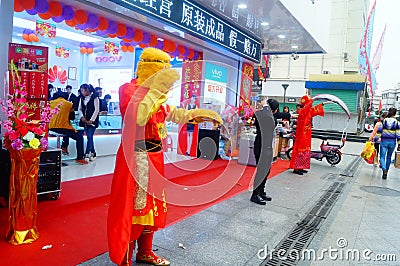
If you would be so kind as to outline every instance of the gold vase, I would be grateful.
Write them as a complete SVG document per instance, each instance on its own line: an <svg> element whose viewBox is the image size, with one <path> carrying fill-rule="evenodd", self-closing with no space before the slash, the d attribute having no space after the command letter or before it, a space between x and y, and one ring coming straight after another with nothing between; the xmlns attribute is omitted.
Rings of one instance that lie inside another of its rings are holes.
<svg viewBox="0 0 400 266"><path fill-rule="evenodd" d="M25 244L30 243L39 238L39 233L36 226L37 210L37 182L41 149L33 149L28 148L20 150L9 149L11 161L10 187L9 194L9 223L6 238L8 242L14 245Z"/></svg>

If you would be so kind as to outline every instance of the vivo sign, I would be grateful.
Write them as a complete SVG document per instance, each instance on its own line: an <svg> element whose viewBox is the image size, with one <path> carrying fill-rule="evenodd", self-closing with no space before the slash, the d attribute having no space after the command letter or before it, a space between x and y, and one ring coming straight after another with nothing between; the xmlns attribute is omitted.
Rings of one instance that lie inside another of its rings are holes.
<svg viewBox="0 0 400 266"><path fill-rule="evenodd" d="M122 58L122 56L99 56L95 57L95 62L98 63L115 62L120 62Z"/></svg>
<svg viewBox="0 0 400 266"><path fill-rule="evenodd" d="M223 74L224 73L220 70L214 69L212 69L212 73L214 77L221 78Z"/></svg>

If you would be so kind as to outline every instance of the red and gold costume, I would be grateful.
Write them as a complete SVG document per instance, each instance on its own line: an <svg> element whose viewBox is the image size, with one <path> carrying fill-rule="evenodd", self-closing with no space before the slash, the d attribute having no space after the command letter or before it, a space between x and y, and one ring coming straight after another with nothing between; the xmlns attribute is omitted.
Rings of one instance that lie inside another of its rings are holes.
<svg viewBox="0 0 400 266"><path fill-rule="evenodd" d="M220 117L213 111L197 109L187 110L165 105L167 94L174 82L179 79L179 74L174 70L169 68L170 57L162 51L154 48L148 48L143 50L137 70L138 78L120 87L120 108L124 123L121 144L117 154L112 186L107 228L108 232L108 241L111 260L120 265L131 265L132 253L135 247L135 240L138 244L138 251L135 260L157 265L169 265L168 261L155 255L152 250L152 243L154 231L165 226L167 211L166 197L163 184L164 164L164 158L161 143L167 134L164 122L169 121L176 123L185 123L191 119L198 122L205 118L212 119L222 122Z"/></svg>
<svg viewBox="0 0 400 266"><path fill-rule="evenodd" d="M300 104L303 106L298 112L299 115L297 121L296 134L296 138L293 149L289 168L296 170L305 169L310 169L311 148L312 128L312 118L317 115L324 116L323 103L312 107L313 101L310 97L306 95L301 98Z"/></svg>

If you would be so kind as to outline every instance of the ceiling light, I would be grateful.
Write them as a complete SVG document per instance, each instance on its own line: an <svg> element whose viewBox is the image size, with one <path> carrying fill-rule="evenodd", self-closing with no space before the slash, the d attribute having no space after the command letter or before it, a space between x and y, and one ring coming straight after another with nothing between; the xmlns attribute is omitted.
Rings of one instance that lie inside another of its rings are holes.
<svg viewBox="0 0 400 266"><path fill-rule="evenodd" d="M293 49L298 49L298 46L297 45L293 45L292 48Z"/></svg>
<svg viewBox="0 0 400 266"><path fill-rule="evenodd" d="M264 26L268 26L270 24L267 22L261 22L261 25Z"/></svg>
<svg viewBox="0 0 400 266"><path fill-rule="evenodd" d="M57 44L57 41L53 41L50 43L54 44Z"/></svg>
<svg viewBox="0 0 400 266"><path fill-rule="evenodd" d="M83 42L90 42L103 41L103 39L98 38L89 36L74 32L57 28L57 37L59 37L76 41ZM13 20L13 24L15 27L32 29L36 29L36 22L16 17L14 17Z"/></svg>
<svg viewBox="0 0 400 266"><path fill-rule="evenodd" d="M238 7L240 9L246 9L247 7L247 5L245 4L239 4Z"/></svg>
<svg viewBox="0 0 400 266"><path fill-rule="evenodd" d="M22 36L22 34L20 33L15 34L18 36Z"/></svg>
<svg viewBox="0 0 400 266"><path fill-rule="evenodd" d="M277 36L279 37L278 38L284 39L285 37L286 36L281 34Z"/></svg>

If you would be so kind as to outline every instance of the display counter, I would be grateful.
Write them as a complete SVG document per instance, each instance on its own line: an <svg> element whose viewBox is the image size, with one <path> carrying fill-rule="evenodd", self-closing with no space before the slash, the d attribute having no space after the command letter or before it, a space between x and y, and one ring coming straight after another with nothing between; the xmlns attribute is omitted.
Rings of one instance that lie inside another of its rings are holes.
<svg viewBox="0 0 400 266"><path fill-rule="evenodd" d="M243 165L256 166L256 162L254 154L254 142L256 134L256 128L252 126L244 126L241 131L241 133L239 143L239 154L238 163Z"/></svg>

